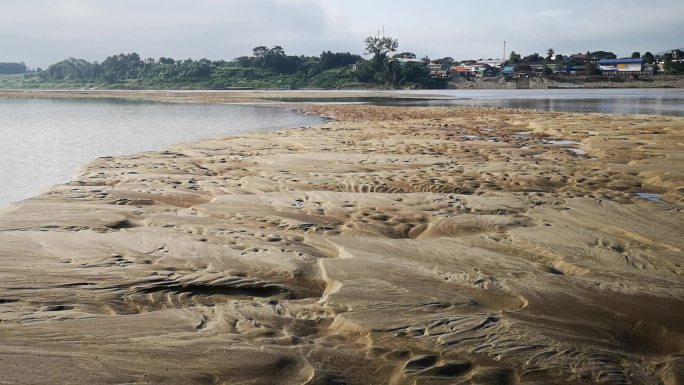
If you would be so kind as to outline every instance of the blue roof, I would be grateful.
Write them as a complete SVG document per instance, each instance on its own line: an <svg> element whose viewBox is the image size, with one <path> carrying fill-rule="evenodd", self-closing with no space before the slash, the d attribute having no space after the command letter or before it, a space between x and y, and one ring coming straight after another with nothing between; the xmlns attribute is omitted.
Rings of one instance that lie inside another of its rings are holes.
<svg viewBox="0 0 684 385"><path fill-rule="evenodd" d="M601 59L598 64L639 64L643 63L643 59L639 58L624 58L620 59Z"/></svg>

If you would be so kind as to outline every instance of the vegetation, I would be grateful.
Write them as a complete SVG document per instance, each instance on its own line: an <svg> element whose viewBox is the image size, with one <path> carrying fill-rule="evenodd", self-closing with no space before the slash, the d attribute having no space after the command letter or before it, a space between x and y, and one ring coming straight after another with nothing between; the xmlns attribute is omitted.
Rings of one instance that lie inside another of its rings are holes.
<svg viewBox="0 0 684 385"><path fill-rule="evenodd" d="M655 62L655 58L653 54L650 52L646 52L642 57L646 63L651 64L652 64Z"/></svg>
<svg viewBox="0 0 684 385"><path fill-rule="evenodd" d="M28 72L26 65L22 62L23 63L0 62L0 74L23 74Z"/></svg>
<svg viewBox="0 0 684 385"><path fill-rule="evenodd" d="M370 86L390 88L399 87L419 88L441 86L445 83L430 78L427 66L420 63L402 63L387 56L398 48L398 40L387 37L370 37L365 40L367 54L373 55L370 60L364 60L361 56L347 52L324 51L318 56L306 56L288 55L281 46L268 47L260 46L254 48L251 56L239 57L232 61L214 61L206 59L194 60L190 59L180 60L165 57L143 59L136 53L112 55L100 63L73 58L69 58L49 66L46 70L0 79L0 87L63 88L148 88L207 89L246 88L340 88ZM21 72L16 69L4 73L27 73L24 65ZM407 56L415 58L414 54L406 53Z"/></svg>
<svg viewBox="0 0 684 385"><path fill-rule="evenodd" d="M612 52L602 51L597 51L593 52L587 52L587 55L592 58L599 60L606 59L617 59L617 55Z"/></svg>
<svg viewBox="0 0 684 385"><path fill-rule="evenodd" d="M680 75L684 74L684 62L678 61L674 61L672 53L668 53L663 56L664 61L663 68L665 73L671 75ZM681 58L683 53L677 49L677 56Z"/></svg>
<svg viewBox="0 0 684 385"><path fill-rule="evenodd" d="M252 55L239 57L231 61L202 59L198 60L189 59L181 60L166 57L142 59L137 53L111 55L100 63L73 58L68 58L50 66L45 70L29 71L24 63L0 63L0 88L35 88L182 89L262 88L269 89L314 88L334 89L347 88L444 88L447 84L446 70L458 63L451 57L431 60L426 56L419 60L414 52L397 52L399 46L398 41L392 37L369 36L364 41L364 53L371 56L367 60L354 53L324 51L318 56L288 55L281 46L268 47L259 45L252 50ZM554 48L548 48L545 58L537 53L524 56L512 50L508 63L516 64L543 63L543 75L551 78L565 69L595 75L602 75L596 60L618 58L613 52L599 51L565 57L556 54ZM680 62L681 50L655 57L651 52L635 52L630 56L643 59L648 64L663 63L664 74L684 74L684 63ZM498 71L487 66L479 75L492 76ZM477 61L466 61L469 65ZM559 62L563 67L558 71ZM549 62L556 67L548 67Z"/></svg>

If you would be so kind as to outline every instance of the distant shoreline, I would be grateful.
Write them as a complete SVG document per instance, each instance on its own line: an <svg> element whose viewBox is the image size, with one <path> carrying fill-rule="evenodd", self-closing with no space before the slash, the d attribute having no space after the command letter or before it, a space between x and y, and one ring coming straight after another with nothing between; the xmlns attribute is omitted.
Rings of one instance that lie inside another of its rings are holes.
<svg viewBox="0 0 684 385"><path fill-rule="evenodd" d="M360 91L393 91L412 90L416 88L394 88L372 87L367 84L350 84L344 87L336 88L274 88L240 87L211 88L198 86L190 83L159 85L153 88L138 86L132 87L128 84L119 83L109 84L81 83L34 83L29 87L25 87L20 83L2 82L3 76L17 76L15 75L0 75L0 93L8 91L127 91L176 91L215 92L228 91L243 92L247 91L264 92L287 92L292 90L305 91L341 91L345 92ZM625 77L587 77L583 76L556 78L529 78L530 89L607 89L638 88L684 88L684 76L674 75L640 75L636 79ZM456 78L449 80L444 88L420 88L421 90L458 89L516 89L516 81L505 81L501 78L493 77L468 78Z"/></svg>

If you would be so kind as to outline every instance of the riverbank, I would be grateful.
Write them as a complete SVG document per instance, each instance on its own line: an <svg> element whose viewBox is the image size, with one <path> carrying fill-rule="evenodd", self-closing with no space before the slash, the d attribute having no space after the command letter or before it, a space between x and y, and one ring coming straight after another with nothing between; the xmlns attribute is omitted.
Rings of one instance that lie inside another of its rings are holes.
<svg viewBox="0 0 684 385"><path fill-rule="evenodd" d="M399 92L378 90L336 91L317 90L297 91L258 90L242 91L226 91L198 90L194 91L176 90L37 90L0 90L0 98L43 99L119 99L185 103L272 103L281 99L287 99L292 101L336 98L344 100L381 98L388 99L397 98L429 99L440 98L436 95L410 95Z"/></svg>
<svg viewBox="0 0 684 385"><path fill-rule="evenodd" d="M586 76L549 78L531 78L529 82L529 88L534 89L638 89L671 88L679 89L684 88L684 76L670 75L641 75L635 79L631 77L603 77L599 76L587 77ZM447 87L449 89L516 89L516 81L504 81L504 79L486 78L476 78L471 80L455 78L449 81Z"/></svg>
<svg viewBox="0 0 684 385"><path fill-rule="evenodd" d="M427 384L594 383L677 384L683 374L684 328L684 282L681 261L684 195L683 118L535 112L524 110L295 105L304 111L337 119L321 126L212 139L163 151L95 160L73 181L40 196L0 210L0 360L4 380L15 384L142 383L175 384L210 383L299 384ZM166 101L226 102L223 94L178 95ZM662 193L658 202L647 201L636 193Z"/></svg>

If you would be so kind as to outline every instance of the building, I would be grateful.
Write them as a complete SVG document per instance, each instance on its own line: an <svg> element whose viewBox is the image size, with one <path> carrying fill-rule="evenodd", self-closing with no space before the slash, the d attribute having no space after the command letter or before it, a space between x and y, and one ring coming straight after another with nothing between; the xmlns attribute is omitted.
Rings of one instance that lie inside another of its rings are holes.
<svg viewBox="0 0 684 385"><path fill-rule="evenodd" d="M453 77L468 77L470 76L470 72L463 66L458 65L460 66L452 66L449 71Z"/></svg>
<svg viewBox="0 0 684 385"><path fill-rule="evenodd" d="M610 74L633 73L638 73L643 71L644 60L640 58L624 58L622 59L603 59L599 61L599 68L603 74Z"/></svg>
<svg viewBox="0 0 684 385"><path fill-rule="evenodd" d="M509 64L504 66L502 72L501 72L503 76L507 78L511 78L515 75L515 71L516 67L514 64Z"/></svg>
<svg viewBox="0 0 684 385"><path fill-rule="evenodd" d="M430 72L430 76L433 78L441 78L443 79L448 78L449 74L448 70L444 69L443 64L439 63L432 62L428 64L428 68Z"/></svg>
<svg viewBox="0 0 684 385"><path fill-rule="evenodd" d="M493 68L497 69L501 69L501 67L505 64L506 60L496 59L492 59L488 60L480 60L475 63L481 65L486 65Z"/></svg>

